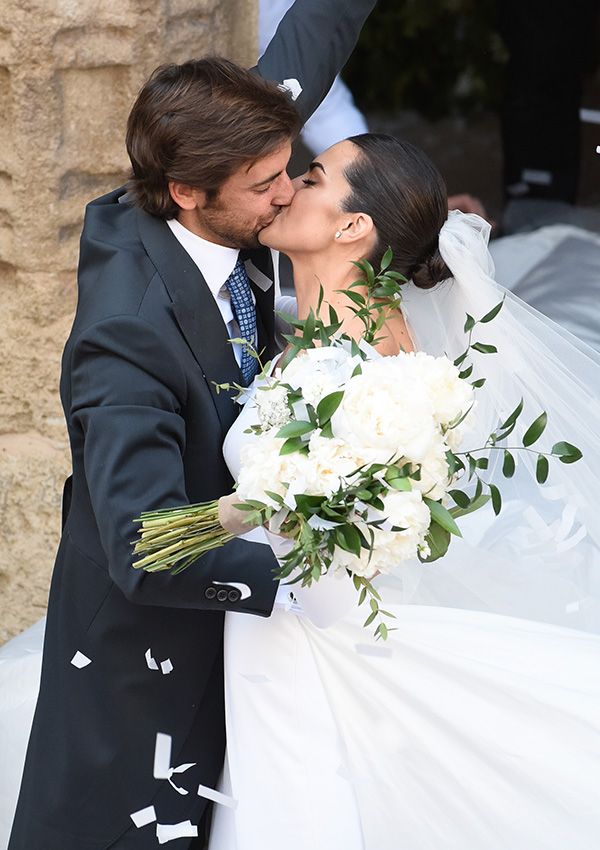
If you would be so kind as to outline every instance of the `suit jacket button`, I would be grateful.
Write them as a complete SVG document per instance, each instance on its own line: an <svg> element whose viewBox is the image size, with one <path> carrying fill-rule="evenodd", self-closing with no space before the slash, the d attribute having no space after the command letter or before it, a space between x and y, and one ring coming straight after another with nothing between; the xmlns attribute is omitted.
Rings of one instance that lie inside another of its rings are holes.
<svg viewBox="0 0 600 850"><path fill-rule="evenodd" d="M236 589L233 589L228 592L228 598L230 602L236 602L240 600L241 595L240 591Z"/></svg>
<svg viewBox="0 0 600 850"><path fill-rule="evenodd" d="M223 602L227 600L228 596L228 592L224 589L219 589L216 597L219 602Z"/></svg>
<svg viewBox="0 0 600 850"><path fill-rule="evenodd" d="M213 599L217 596L217 592L215 588L213 587L208 587L205 591L204 595L206 599Z"/></svg>

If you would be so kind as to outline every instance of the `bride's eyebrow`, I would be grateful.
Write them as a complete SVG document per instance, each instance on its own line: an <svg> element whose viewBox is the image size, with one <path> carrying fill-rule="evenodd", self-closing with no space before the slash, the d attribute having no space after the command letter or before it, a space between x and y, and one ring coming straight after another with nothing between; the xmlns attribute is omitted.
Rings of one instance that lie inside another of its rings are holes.
<svg viewBox="0 0 600 850"><path fill-rule="evenodd" d="M316 161L312 161L314 162L311 162L309 167L309 171L311 171L317 168L322 170L322 171L325 175L326 173L325 169L321 162Z"/></svg>

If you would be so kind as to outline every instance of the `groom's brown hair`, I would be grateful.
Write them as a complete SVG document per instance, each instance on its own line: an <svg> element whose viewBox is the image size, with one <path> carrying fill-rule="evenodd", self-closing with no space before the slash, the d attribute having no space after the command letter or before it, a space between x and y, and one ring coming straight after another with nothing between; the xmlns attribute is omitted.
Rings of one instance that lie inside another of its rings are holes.
<svg viewBox="0 0 600 850"><path fill-rule="evenodd" d="M239 168L271 153L299 132L299 115L287 96L275 85L223 58L210 57L178 64L160 66L143 86L130 113L127 126L126 143L132 167L129 189L136 204L149 213L164 218L174 218L179 209L169 194L168 181L182 182L207 192L209 199L215 198L221 185Z"/></svg>

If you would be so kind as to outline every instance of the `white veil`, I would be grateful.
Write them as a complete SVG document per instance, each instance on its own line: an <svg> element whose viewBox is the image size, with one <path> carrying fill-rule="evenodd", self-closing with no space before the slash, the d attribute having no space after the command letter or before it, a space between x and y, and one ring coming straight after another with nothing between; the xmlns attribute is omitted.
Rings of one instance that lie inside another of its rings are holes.
<svg viewBox="0 0 600 850"><path fill-rule="evenodd" d="M386 596L393 590L396 601L489 611L596 632L600 631L600 355L495 282L493 262L487 247L490 227L481 217L452 211L440 233L439 249L453 277L429 291L406 284L402 308L418 348L434 355L446 354L453 360L465 350L468 341L463 329L467 313L479 320L504 297L504 305L493 322L476 326L472 340L497 346L498 354L471 351L467 361L474 364L472 378L486 377L486 383L478 392L474 428L466 433L461 450L475 449L509 415L523 397L525 408L513 433L502 443L520 447L523 432L544 409L548 414L547 430L532 448L547 452L558 441L568 441L583 451L583 459L571 465L552 458L547 483L539 486L535 478L536 453L514 452L517 464L513 479L502 475L503 451L492 452L489 469L481 474L485 481L499 485L504 503L499 517L494 516L491 504L459 520L464 539L453 537L448 555L432 564L414 564L383 580ZM569 299L569 281L565 281L565 299ZM465 479L458 485L469 492Z"/></svg>

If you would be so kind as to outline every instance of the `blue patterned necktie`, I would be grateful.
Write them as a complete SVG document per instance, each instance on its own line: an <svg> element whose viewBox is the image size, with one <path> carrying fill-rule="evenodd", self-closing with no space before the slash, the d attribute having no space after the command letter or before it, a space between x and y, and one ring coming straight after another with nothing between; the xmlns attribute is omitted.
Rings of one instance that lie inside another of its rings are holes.
<svg viewBox="0 0 600 850"><path fill-rule="evenodd" d="M231 274L225 284L230 294L232 311L239 327L240 337L251 343L253 347L257 348L256 327L256 312L249 281L245 266L239 257ZM245 385L249 386L258 371L258 361L250 355L244 345L242 352L240 368Z"/></svg>

